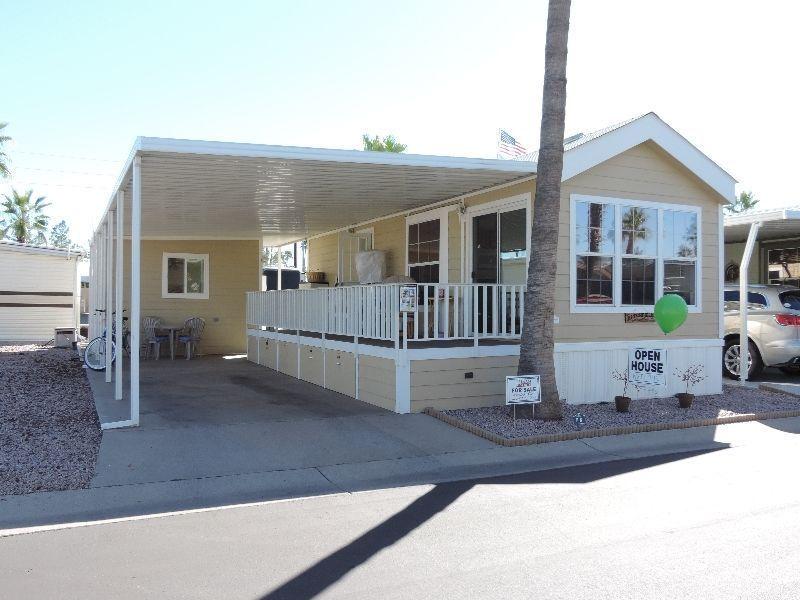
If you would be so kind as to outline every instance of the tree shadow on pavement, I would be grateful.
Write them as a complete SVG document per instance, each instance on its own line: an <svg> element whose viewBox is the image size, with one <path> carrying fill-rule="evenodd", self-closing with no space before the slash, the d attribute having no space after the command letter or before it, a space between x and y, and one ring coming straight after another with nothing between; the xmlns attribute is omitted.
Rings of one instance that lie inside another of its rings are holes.
<svg viewBox="0 0 800 600"><path fill-rule="evenodd" d="M506 476L439 484L396 514L263 596L260 600L307 599L315 597L381 551L391 546L447 508L477 485L489 485L582 484L694 457L728 448L727 444L720 443L717 447L697 451L607 462Z"/></svg>

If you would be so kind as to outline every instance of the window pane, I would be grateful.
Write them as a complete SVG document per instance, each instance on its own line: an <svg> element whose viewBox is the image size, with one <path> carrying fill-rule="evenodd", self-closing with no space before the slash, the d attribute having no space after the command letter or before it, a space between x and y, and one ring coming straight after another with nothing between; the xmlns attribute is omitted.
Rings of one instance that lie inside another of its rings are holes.
<svg viewBox="0 0 800 600"><path fill-rule="evenodd" d="M792 285L797 285L800 274L800 251L796 248L788 248L784 249L773 249L768 251L768 275L769 283Z"/></svg>
<svg viewBox="0 0 800 600"><path fill-rule="evenodd" d="M779 298L781 302L784 307L793 310L800 310L800 290L796 291L791 291L783 292L779 294Z"/></svg>
<svg viewBox="0 0 800 600"><path fill-rule="evenodd" d="M439 219L428 221L419 224L419 241L422 242L438 240L439 238Z"/></svg>
<svg viewBox="0 0 800 600"><path fill-rule="evenodd" d="M199 294L204 292L204 260L191 259L186 261L187 287L187 293L197 293Z"/></svg>
<svg viewBox="0 0 800 600"><path fill-rule="evenodd" d="M609 256L577 256L576 261L577 279L575 304L613 304L612 279L612 269L613 259Z"/></svg>
<svg viewBox="0 0 800 600"><path fill-rule="evenodd" d="M696 268L694 262L674 261L664 261L664 294L673 293L681 296L686 301L687 305L696 305L695 293L696 285Z"/></svg>
<svg viewBox="0 0 800 600"><path fill-rule="evenodd" d="M655 289L655 259L622 258L622 305L654 305Z"/></svg>
<svg viewBox="0 0 800 600"><path fill-rule="evenodd" d="M508 284L524 284L526 280L526 239L527 235L526 226L526 209L517 210L500 213L500 244L499 283Z"/></svg>
<svg viewBox="0 0 800 600"><path fill-rule="evenodd" d="M608 254L614 252L614 234L615 230L614 213L614 205L583 202L576 202L576 252L580 253L587 252Z"/></svg>
<svg viewBox="0 0 800 600"><path fill-rule="evenodd" d="M167 258L167 289L168 293L184 293L184 271L185 261L181 258Z"/></svg>
<svg viewBox="0 0 800 600"><path fill-rule="evenodd" d="M427 243L428 249L428 261L439 261L439 240L435 241L429 242Z"/></svg>
<svg viewBox="0 0 800 600"><path fill-rule="evenodd" d="M418 252L419 248L418 244L409 244L409 264L419 263L419 256Z"/></svg>
<svg viewBox="0 0 800 600"><path fill-rule="evenodd" d="M419 224L413 224L409 226L409 244L414 244L418 243L419 239Z"/></svg>
<svg viewBox="0 0 800 600"><path fill-rule="evenodd" d="M622 207L621 217L622 235L622 253L627 254L653 256L657 255L657 210L637 207Z"/></svg>
<svg viewBox="0 0 800 600"><path fill-rule="evenodd" d="M697 215L694 213L665 210L663 214L663 252L665 257L681 257L692 258L697 256Z"/></svg>

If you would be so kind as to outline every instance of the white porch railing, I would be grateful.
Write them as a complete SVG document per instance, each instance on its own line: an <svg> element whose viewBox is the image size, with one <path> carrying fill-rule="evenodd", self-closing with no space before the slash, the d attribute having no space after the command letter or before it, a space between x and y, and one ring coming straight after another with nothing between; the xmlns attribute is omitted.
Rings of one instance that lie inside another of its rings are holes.
<svg viewBox="0 0 800 600"><path fill-rule="evenodd" d="M525 286L494 284L417 284L418 299L416 310L400 313L400 284L373 285L260 292L248 292L247 297L247 324L251 326L393 341L399 344L405 341L474 340L490 338L518 338L521 334Z"/></svg>

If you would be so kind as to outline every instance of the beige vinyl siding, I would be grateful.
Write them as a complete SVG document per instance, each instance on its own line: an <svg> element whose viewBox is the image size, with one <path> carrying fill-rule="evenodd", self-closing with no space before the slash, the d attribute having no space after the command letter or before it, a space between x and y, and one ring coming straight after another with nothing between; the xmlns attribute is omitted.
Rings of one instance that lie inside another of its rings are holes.
<svg viewBox="0 0 800 600"><path fill-rule="evenodd" d="M395 410L396 382L396 373L395 360L362 355L359 358L359 400L393 411Z"/></svg>
<svg viewBox="0 0 800 600"><path fill-rule="evenodd" d="M686 169L652 142L647 142L631 149L565 182L562 186L558 245L555 311L561 322L555 326L555 342L562 342L646 339L661 338L663 334L655 323L624 323L624 313L570 314L570 194L581 194L699 206L702 210L700 250L702 254L702 313L690 314L685 324L676 331L670 334L670 338L717 338L719 333L719 290L718 267L719 246L718 221L721 198Z"/></svg>
<svg viewBox="0 0 800 600"><path fill-rule="evenodd" d="M501 356L499 357L486 357L447 359L415 360L410 363L411 399L411 412L419 412L429 407L445 410L457 408L491 406L503 404L505 396L505 377L517 374L518 356ZM470 379L465 378L465 374L471 372L474 376Z"/></svg>
<svg viewBox="0 0 800 600"><path fill-rule="evenodd" d="M331 286L336 282L338 271L338 258L339 242L338 233L334 233L308 240L308 270L324 272L328 282Z"/></svg>
<svg viewBox="0 0 800 600"><path fill-rule="evenodd" d="M398 216L373 223L369 226L374 228L374 249L386 251L386 276L398 275L405 275L406 263L406 232L405 217Z"/></svg>
<svg viewBox="0 0 800 600"><path fill-rule="evenodd" d="M192 316L202 317L206 322L203 338L199 345L200 351L205 354L243 353L247 348L245 316L246 292L260 290L260 240L143 240L141 244L141 316L159 316L167 325L179 325ZM209 299L162 298L162 260L164 252L203 254L209 254ZM125 241L125 307L129 309L130 289L130 241Z"/></svg>
<svg viewBox="0 0 800 600"><path fill-rule="evenodd" d="M44 254L37 254L15 250L0 249L0 292L32 292L28 294L0 294L0 304L23 304L28 306L0 306L0 341L44 342L53 339L55 327L76 327L75 291L77 286L75 259ZM36 306L57 304L66 306ZM41 295L54 292L60 295Z"/></svg>
<svg viewBox="0 0 800 600"><path fill-rule="evenodd" d="M461 283L461 246L462 228L460 216L458 209L448 212L448 283Z"/></svg>

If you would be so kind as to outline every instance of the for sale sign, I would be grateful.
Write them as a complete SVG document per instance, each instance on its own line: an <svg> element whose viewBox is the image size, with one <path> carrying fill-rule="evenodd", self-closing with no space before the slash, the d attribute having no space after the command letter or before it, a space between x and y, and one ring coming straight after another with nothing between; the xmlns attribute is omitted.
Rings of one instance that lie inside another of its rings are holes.
<svg viewBox="0 0 800 600"><path fill-rule="evenodd" d="M528 376L506 376L506 405L529 404L540 403L540 375L530 375Z"/></svg>
<svg viewBox="0 0 800 600"><path fill-rule="evenodd" d="M635 384L653 386L666 385L666 349L638 348L634 348L629 350L629 356L628 369L630 382Z"/></svg>

